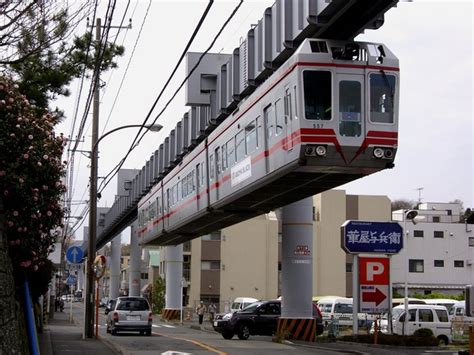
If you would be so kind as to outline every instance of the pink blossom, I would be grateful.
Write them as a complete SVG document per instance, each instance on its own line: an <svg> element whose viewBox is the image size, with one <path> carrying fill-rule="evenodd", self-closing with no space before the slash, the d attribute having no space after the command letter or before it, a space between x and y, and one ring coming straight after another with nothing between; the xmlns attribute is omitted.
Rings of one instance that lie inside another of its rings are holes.
<svg viewBox="0 0 474 355"><path fill-rule="evenodd" d="M8 98L8 102L10 103L14 103L15 99L14 101L14 98L10 98L12 97Z"/></svg>
<svg viewBox="0 0 474 355"><path fill-rule="evenodd" d="M40 162L37 163L38 166L42 166L42 163Z"/></svg>
<svg viewBox="0 0 474 355"><path fill-rule="evenodd" d="M47 216L50 216L48 217L52 216L52 212L51 211L47 211L46 215L47 213Z"/></svg>
<svg viewBox="0 0 474 355"><path fill-rule="evenodd" d="M31 265L31 261L29 260L25 261L24 261L20 263L20 266L26 268L30 266Z"/></svg>
<svg viewBox="0 0 474 355"><path fill-rule="evenodd" d="M49 156L48 158L48 155L45 154L44 156L43 154L43 158L44 160L48 160Z"/></svg>
<svg viewBox="0 0 474 355"><path fill-rule="evenodd" d="M4 195L7 196L9 195L9 191L8 190L4 190Z"/></svg>
<svg viewBox="0 0 474 355"><path fill-rule="evenodd" d="M24 183L24 179L23 178L19 178L19 183L22 184Z"/></svg>
<svg viewBox="0 0 474 355"><path fill-rule="evenodd" d="M18 123L16 126L16 128L20 128L21 127Z"/></svg>
<svg viewBox="0 0 474 355"><path fill-rule="evenodd" d="M23 157L25 160L29 159L29 154L25 153L23 156Z"/></svg>
<svg viewBox="0 0 474 355"><path fill-rule="evenodd" d="M32 140L34 138L33 135L29 134L31 135L28 135L28 139Z"/></svg>
<svg viewBox="0 0 474 355"><path fill-rule="evenodd" d="M47 191L48 190L48 186L47 185L43 185L42 187L44 191Z"/></svg>
<svg viewBox="0 0 474 355"><path fill-rule="evenodd" d="M16 134L12 133L11 132L10 137L15 137L15 135Z"/></svg>
<svg viewBox="0 0 474 355"><path fill-rule="evenodd" d="M22 227L18 227L17 230L17 232L22 232L23 230L23 228Z"/></svg>
<svg viewBox="0 0 474 355"><path fill-rule="evenodd" d="M15 210L14 212L13 210L13 216L15 216L15 217L19 215L19 212Z"/></svg>
<svg viewBox="0 0 474 355"><path fill-rule="evenodd" d="M7 222L7 223L9 227L10 227L14 226L14 222L10 221Z"/></svg>
<svg viewBox="0 0 474 355"><path fill-rule="evenodd" d="M38 265L34 265L34 268L33 266L34 271L37 271L38 269Z"/></svg>

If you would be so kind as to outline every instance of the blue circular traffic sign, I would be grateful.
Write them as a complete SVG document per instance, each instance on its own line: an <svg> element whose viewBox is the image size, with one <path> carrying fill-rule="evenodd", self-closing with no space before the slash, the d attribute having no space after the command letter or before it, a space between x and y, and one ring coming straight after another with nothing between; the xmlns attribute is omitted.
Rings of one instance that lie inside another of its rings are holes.
<svg viewBox="0 0 474 355"><path fill-rule="evenodd" d="M66 253L66 258L69 263L71 263L76 264L81 263L84 256L84 254L81 248L76 246L75 246L68 248L68 249Z"/></svg>

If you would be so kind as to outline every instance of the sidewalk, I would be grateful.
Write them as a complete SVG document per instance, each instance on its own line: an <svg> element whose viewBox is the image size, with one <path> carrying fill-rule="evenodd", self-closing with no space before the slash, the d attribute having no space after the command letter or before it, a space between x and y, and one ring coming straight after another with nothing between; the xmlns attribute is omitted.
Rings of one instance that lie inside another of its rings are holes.
<svg viewBox="0 0 474 355"><path fill-rule="evenodd" d="M80 355L89 355L122 354L115 349L111 347L100 339L91 339L83 340L82 337L83 330L78 324L69 322L69 314L66 312L56 312L53 319L50 319L48 323L44 325L43 333L38 335L40 351L41 355L65 355L69 354Z"/></svg>

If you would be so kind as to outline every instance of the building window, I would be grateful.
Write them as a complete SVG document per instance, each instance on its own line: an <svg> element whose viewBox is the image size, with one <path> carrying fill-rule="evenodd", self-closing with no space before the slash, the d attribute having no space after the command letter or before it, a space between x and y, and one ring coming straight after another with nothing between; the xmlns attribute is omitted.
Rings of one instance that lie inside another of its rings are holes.
<svg viewBox="0 0 474 355"><path fill-rule="evenodd" d="M210 233L212 234L203 235L201 238L202 241L220 241L221 239L221 232L219 231L215 232Z"/></svg>
<svg viewBox="0 0 474 355"><path fill-rule="evenodd" d="M461 268L465 267L464 266L464 261L462 260L454 260L454 267Z"/></svg>
<svg viewBox="0 0 474 355"><path fill-rule="evenodd" d="M433 216L432 221L435 223L439 223L440 221L440 217L438 216Z"/></svg>
<svg viewBox="0 0 474 355"><path fill-rule="evenodd" d="M444 267L444 260L434 260L434 267Z"/></svg>
<svg viewBox="0 0 474 355"><path fill-rule="evenodd" d="M444 238L444 231L434 231L434 238Z"/></svg>
<svg viewBox="0 0 474 355"><path fill-rule="evenodd" d="M409 262L409 272L416 273L423 273L424 271L424 261L421 259L410 259Z"/></svg>
<svg viewBox="0 0 474 355"><path fill-rule="evenodd" d="M474 237L469 237L469 247L474 247Z"/></svg>
<svg viewBox="0 0 474 355"><path fill-rule="evenodd" d="M415 237L419 237L423 238L424 236L424 231L422 230L414 230L413 235Z"/></svg>
<svg viewBox="0 0 474 355"><path fill-rule="evenodd" d="M201 270L220 270L220 261L201 261Z"/></svg>
<svg viewBox="0 0 474 355"><path fill-rule="evenodd" d="M141 280L147 280L148 278L148 273L141 273Z"/></svg>

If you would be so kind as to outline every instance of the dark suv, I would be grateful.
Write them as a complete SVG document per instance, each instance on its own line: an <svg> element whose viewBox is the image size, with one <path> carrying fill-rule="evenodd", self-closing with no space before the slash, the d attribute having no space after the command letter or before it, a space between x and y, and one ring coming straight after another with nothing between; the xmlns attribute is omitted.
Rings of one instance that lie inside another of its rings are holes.
<svg viewBox="0 0 474 355"><path fill-rule="evenodd" d="M240 340L247 340L250 335L272 335L276 332L278 320L281 314L281 303L278 299L273 301L263 301L255 302L242 310L233 313L221 314L216 315L215 320L213 324L214 330L222 334L225 339L231 339L236 333ZM321 314L316 305L313 305L313 315L316 319L316 335L323 333L323 326Z"/></svg>

